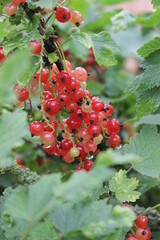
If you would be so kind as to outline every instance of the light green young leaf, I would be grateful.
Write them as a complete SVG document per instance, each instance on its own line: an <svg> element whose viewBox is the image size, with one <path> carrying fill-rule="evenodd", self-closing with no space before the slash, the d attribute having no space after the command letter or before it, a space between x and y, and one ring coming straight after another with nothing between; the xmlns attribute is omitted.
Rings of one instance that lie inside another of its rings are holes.
<svg viewBox="0 0 160 240"><path fill-rule="evenodd" d="M132 153L141 156L144 161L140 163L132 164L135 169L135 170L144 175L146 175L155 178L159 178L160 174L160 164L159 160L160 152L160 134L157 133L157 129L155 126L151 126L147 125L141 131L135 138L130 138L130 143L125 145L124 146L124 151L127 155L127 153Z"/></svg>
<svg viewBox="0 0 160 240"><path fill-rule="evenodd" d="M127 178L127 171L123 170L120 170L120 171L116 173L114 177L110 180L109 185L110 190L115 193L117 199L121 202L135 202L139 197L141 193L134 190L137 188L138 184L138 180L135 179L137 178Z"/></svg>
<svg viewBox="0 0 160 240"><path fill-rule="evenodd" d="M24 136L25 136L26 116L26 112L22 111L16 111L12 113L4 113L0 118L0 130L1 134L0 143L0 167L3 167L2 160L5 165L5 159L17 142ZM11 160L9 158L6 162L7 165L8 160L11 164Z"/></svg>
<svg viewBox="0 0 160 240"><path fill-rule="evenodd" d="M160 37L157 37L152 40L143 45L142 47L137 50L138 54L142 57L148 57L151 53L155 52L155 51L160 49Z"/></svg>
<svg viewBox="0 0 160 240"><path fill-rule="evenodd" d="M48 53L48 58L51 63L53 63L57 61L58 59L57 55L54 53L50 53L49 55Z"/></svg>

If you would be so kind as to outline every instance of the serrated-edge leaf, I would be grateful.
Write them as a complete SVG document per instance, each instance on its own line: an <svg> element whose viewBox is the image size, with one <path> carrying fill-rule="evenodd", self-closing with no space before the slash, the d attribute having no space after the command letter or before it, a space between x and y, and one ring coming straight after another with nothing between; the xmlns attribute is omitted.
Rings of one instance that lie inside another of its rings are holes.
<svg viewBox="0 0 160 240"><path fill-rule="evenodd" d="M148 57L151 53L155 52L155 51L160 49L160 37L155 37L154 39L146 43L140 48L137 50L138 54L142 57Z"/></svg>
<svg viewBox="0 0 160 240"><path fill-rule="evenodd" d="M160 150L160 134L157 133L157 129L155 125L147 125L143 127L143 129L136 136L135 138L130 138L130 140L129 144L125 144L124 147L124 152L127 153L131 153L139 155L145 161L133 165L134 169L143 175L145 175L149 176L153 178L159 178L160 176L160 166L159 162Z"/></svg>
<svg viewBox="0 0 160 240"><path fill-rule="evenodd" d="M137 188L138 184L139 181L135 178L127 178L127 171L121 169L120 171L116 173L114 177L109 181L109 187L111 191L115 193L117 199L121 202L135 202L139 197L141 193L140 193L137 191L134 190Z"/></svg>

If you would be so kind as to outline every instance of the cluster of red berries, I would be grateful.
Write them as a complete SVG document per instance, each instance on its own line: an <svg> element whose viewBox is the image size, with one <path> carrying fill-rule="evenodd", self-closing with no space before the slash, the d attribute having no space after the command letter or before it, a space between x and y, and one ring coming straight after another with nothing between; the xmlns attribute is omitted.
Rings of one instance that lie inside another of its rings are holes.
<svg viewBox="0 0 160 240"><path fill-rule="evenodd" d="M57 21L63 23L65 23L69 21L73 26L77 26L78 27L82 24L83 20L83 16L78 11L74 11L70 12L70 10L66 7L59 7L55 9L55 16ZM9 16L13 16L16 15L17 11L17 6L19 6L23 3L27 2L27 0L12 0L12 3L7 5L5 9L5 13Z"/></svg>
<svg viewBox="0 0 160 240"><path fill-rule="evenodd" d="M44 149L49 154L54 154L68 163L74 162L75 160L80 162L80 166L75 171L84 170L89 171L93 166L93 162L91 158L98 153L102 146L101 145L107 142L110 147L119 147L121 140L119 136L120 124L118 120L111 117L114 110L112 104L105 104L99 97L91 96L91 93L86 89L88 76L87 72L83 67L78 67L73 70L70 62L64 59L63 61L64 70L59 69L56 64L49 68L45 68L37 72L36 75L37 84L41 83L40 102L38 107L43 115L42 121L35 121L30 124L29 129L32 136L39 136ZM58 7L55 11L56 20L62 23L69 21L74 25L78 26L82 23L83 19L82 15L78 11L71 12L67 7ZM30 90L27 85L20 89L16 83L13 88L13 89L19 102L23 102L30 98ZM42 50L41 42L34 40L30 40L29 45L32 49L32 54L41 54ZM13 0L12 3L18 6L27 1ZM64 113L66 114L66 118L63 117ZM3 53L3 47L1 51Z"/></svg>
<svg viewBox="0 0 160 240"><path fill-rule="evenodd" d="M69 21L73 26L77 26L78 27L82 24L83 20L83 16L77 11L70 12L70 10L68 8L64 7L60 7L56 9L56 11L55 16L57 21L63 23L65 23Z"/></svg>
<svg viewBox="0 0 160 240"><path fill-rule="evenodd" d="M104 104L100 98L96 97L92 97L90 92L86 88L86 82L88 75L85 69L81 67L77 67L74 71L69 61L65 61L66 70L60 71L54 63L50 74L48 69L44 69L36 73L36 78L38 82L40 80L43 87L42 100L42 105L40 102L39 109L43 112L45 121L35 121L30 124L30 131L33 136L39 136L45 151L49 154L55 154L58 156L63 158L65 162L70 163L74 162L76 159L84 161L80 168L78 166L77 170L90 170L93 165L93 161L86 158L95 155L99 152L97 145L98 146L104 140L108 139L108 142L111 147L118 147L121 141L118 135L120 128L120 124L118 120L113 118L110 118L113 113L113 107L109 104ZM57 133L58 125L61 130L61 138L57 138ZM62 118L61 112L66 112L68 116L67 118Z"/></svg>
<svg viewBox="0 0 160 240"><path fill-rule="evenodd" d="M136 232L135 237L130 237L126 240L150 240L152 235L150 230L151 229L147 228L148 224L148 218L144 215L141 216L135 220L135 222Z"/></svg>

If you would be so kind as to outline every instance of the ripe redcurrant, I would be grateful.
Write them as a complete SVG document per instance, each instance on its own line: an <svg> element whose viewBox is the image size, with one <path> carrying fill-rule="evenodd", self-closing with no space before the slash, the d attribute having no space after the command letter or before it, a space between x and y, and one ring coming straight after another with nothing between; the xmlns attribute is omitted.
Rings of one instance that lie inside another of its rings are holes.
<svg viewBox="0 0 160 240"><path fill-rule="evenodd" d="M148 224L148 218L147 217L143 215L144 216L140 216L135 222L136 226L139 228L141 228L146 229Z"/></svg>
<svg viewBox="0 0 160 240"><path fill-rule="evenodd" d="M59 22L63 23L68 22L71 16L70 10L68 8L64 7L59 7L56 11L55 15L58 22Z"/></svg>

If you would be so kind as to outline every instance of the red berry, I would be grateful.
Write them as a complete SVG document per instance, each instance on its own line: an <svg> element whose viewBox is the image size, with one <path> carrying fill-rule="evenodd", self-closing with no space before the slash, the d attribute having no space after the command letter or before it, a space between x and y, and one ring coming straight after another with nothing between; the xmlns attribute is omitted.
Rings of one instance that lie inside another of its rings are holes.
<svg viewBox="0 0 160 240"><path fill-rule="evenodd" d="M95 137L101 134L101 127L98 125L92 125L88 128L88 132L91 137Z"/></svg>
<svg viewBox="0 0 160 240"><path fill-rule="evenodd" d="M32 135L39 136L41 136L43 134L44 130L43 124L41 122L35 121L33 122L29 125L29 129Z"/></svg>
<svg viewBox="0 0 160 240"><path fill-rule="evenodd" d="M78 111L78 107L77 103L73 102L69 102L66 106L66 110L70 113L76 112L77 109Z"/></svg>
<svg viewBox="0 0 160 240"><path fill-rule="evenodd" d="M85 96L85 93L83 89L81 87L76 93L75 95L74 93L70 96L72 100L76 102L81 104L82 102L83 104L83 100Z"/></svg>
<svg viewBox="0 0 160 240"><path fill-rule="evenodd" d="M72 112L72 117L76 118L74 119L79 119L81 121L85 119L86 115L86 113L82 111L82 110L79 106L74 112L73 114Z"/></svg>
<svg viewBox="0 0 160 240"><path fill-rule="evenodd" d="M108 141L110 146L113 147L118 147L120 145L121 141L120 137L117 135L112 135L110 136Z"/></svg>
<svg viewBox="0 0 160 240"><path fill-rule="evenodd" d="M18 6L22 3L25 3L27 1L25 0L12 0L12 3Z"/></svg>
<svg viewBox="0 0 160 240"><path fill-rule="evenodd" d="M32 49L32 53L35 54L40 55L42 50L42 47L40 41L32 40L29 42L29 47L33 48Z"/></svg>
<svg viewBox="0 0 160 240"><path fill-rule="evenodd" d="M57 76L57 81L59 84L67 87L70 86L71 82L71 77L68 72L64 71L62 71L58 73Z"/></svg>
<svg viewBox="0 0 160 240"><path fill-rule="evenodd" d="M41 73L41 83L43 84L48 82L49 80L49 70L47 69L43 69ZM36 78L38 82L39 81L40 73L40 71L39 70L36 74Z"/></svg>
<svg viewBox="0 0 160 240"><path fill-rule="evenodd" d="M144 216L141 216L136 220L135 221L136 226L139 228L141 228L146 229L148 224L148 218L147 217L143 215Z"/></svg>
<svg viewBox="0 0 160 240"><path fill-rule="evenodd" d="M40 139L43 145L44 144L46 146L51 146L53 144L54 140L54 135L50 132L46 131L41 135Z"/></svg>
<svg viewBox="0 0 160 240"><path fill-rule="evenodd" d="M68 8L64 7L59 7L56 11L55 15L58 22L59 22L63 23L68 22L71 16L70 10Z"/></svg>
<svg viewBox="0 0 160 240"><path fill-rule="evenodd" d="M96 112L92 112L88 114L85 120L85 122L87 125L96 124L98 121L98 116Z"/></svg>
<svg viewBox="0 0 160 240"><path fill-rule="evenodd" d="M78 133L78 137L80 142L83 142L85 140L89 140L90 136L89 137L88 130L85 128L81 128Z"/></svg>
<svg viewBox="0 0 160 240"><path fill-rule="evenodd" d="M16 161L18 165L22 165L22 159L18 157L17 156Z"/></svg>
<svg viewBox="0 0 160 240"><path fill-rule="evenodd" d="M16 88L15 92L17 96L19 101L21 102L25 101L29 98L29 94L28 90L26 86L22 87L24 88L18 89L18 86L17 89Z"/></svg>
<svg viewBox="0 0 160 240"><path fill-rule="evenodd" d="M3 53L3 48L4 47L0 46L0 63L2 63L5 59L6 58L4 54Z"/></svg>
<svg viewBox="0 0 160 240"><path fill-rule="evenodd" d="M84 145L84 149L86 153L91 153L91 154L95 152L97 150L97 146L94 142L93 140L91 140L87 141Z"/></svg>
<svg viewBox="0 0 160 240"><path fill-rule="evenodd" d="M77 145L76 143L76 147L80 152L80 154L78 158L80 161L80 159L83 160L86 158L87 154L84 149L83 145L79 143Z"/></svg>
<svg viewBox="0 0 160 240"><path fill-rule="evenodd" d="M79 89L80 88L80 84L78 80L76 78L72 77L71 76L71 81L70 85L67 86L67 91L71 93L71 94L75 94Z"/></svg>
<svg viewBox="0 0 160 240"><path fill-rule="evenodd" d="M51 99L44 102L44 110L47 114L52 115L56 115L59 111L60 113L61 107L61 106L59 102L55 99Z"/></svg>
<svg viewBox="0 0 160 240"><path fill-rule="evenodd" d="M76 170L74 171L78 172L80 171L84 171L86 170L82 167L76 167Z"/></svg>
<svg viewBox="0 0 160 240"><path fill-rule="evenodd" d="M141 229L141 228L137 230L136 234L136 238L138 238L138 240L150 240L152 235L150 230L148 228L146 229Z"/></svg>
<svg viewBox="0 0 160 240"><path fill-rule="evenodd" d="M70 151L68 151L67 154L66 153L63 157L63 160L68 163L71 163L75 161L74 156L73 158L70 154Z"/></svg>
<svg viewBox="0 0 160 240"><path fill-rule="evenodd" d="M70 23L73 25L78 27L82 24L83 20L83 16L81 15L82 14L77 11L73 11L71 14Z"/></svg>
<svg viewBox="0 0 160 240"><path fill-rule="evenodd" d="M73 143L68 139L63 139L60 144L64 150L68 151L73 147Z"/></svg>
<svg viewBox="0 0 160 240"><path fill-rule="evenodd" d="M54 121L48 124L46 121L43 125L44 126L44 130L47 131L54 133L53 132L55 133L58 127L58 124L56 120L54 120Z"/></svg>
<svg viewBox="0 0 160 240"><path fill-rule="evenodd" d="M78 129L81 125L81 121L78 120L80 119L76 119L70 116L67 120L67 123L68 127L73 133L78 130Z"/></svg>
<svg viewBox="0 0 160 240"><path fill-rule="evenodd" d="M62 106L66 106L68 103L70 99L69 94L64 91L63 92L59 92L57 96L57 100L59 101Z"/></svg>
<svg viewBox="0 0 160 240"><path fill-rule="evenodd" d="M17 11L17 6L14 4L12 3L10 4L5 7L5 11L6 15L11 16L16 15Z"/></svg>
<svg viewBox="0 0 160 240"><path fill-rule="evenodd" d="M104 107L103 111L106 117L111 116L112 115L114 110L113 106L109 104L105 104Z"/></svg>
<svg viewBox="0 0 160 240"><path fill-rule="evenodd" d="M78 79L79 82L82 82L87 80L88 76L88 75L85 69L81 67L77 67L74 71L73 76L77 79Z"/></svg>
<svg viewBox="0 0 160 240"><path fill-rule="evenodd" d="M102 100L99 99L93 100L93 103L92 103L92 109L93 109L93 111L95 111L95 112L99 112L103 110L104 107L104 103L102 102ZM93 99L93 98L92 98Z"/></svg>
<svg viewBox="0 0 160 240"><path fill-rule="evenodd" d="M53 98L53 94L52 93L48 91L44 91L42 94L43 100L48 100Z"/></svg>
<svg viewBox="0 0 160 240"><path fill-rule="evenodd" d="M112 118L108 120L106 125L108 134L110 135L114 134L118 134L120 130L120 124L118 120L113 118Z"/></svg>
<svg viewBox="0 0 160 240"><path fill-rule="evenodd" d="M94 163L92 160L91 160L88 159L84 160L83 164L84 162L84 168L86 171L90 171L93 167Z"/></svg>
<svg viewBox="0 0 160 240"><path fill-rule="evenodd" d="M51 145L53 146L46 146L48 147L44 146L44 151L48 154L54 154L55 152L56 146L55 142Z"/></svg>

